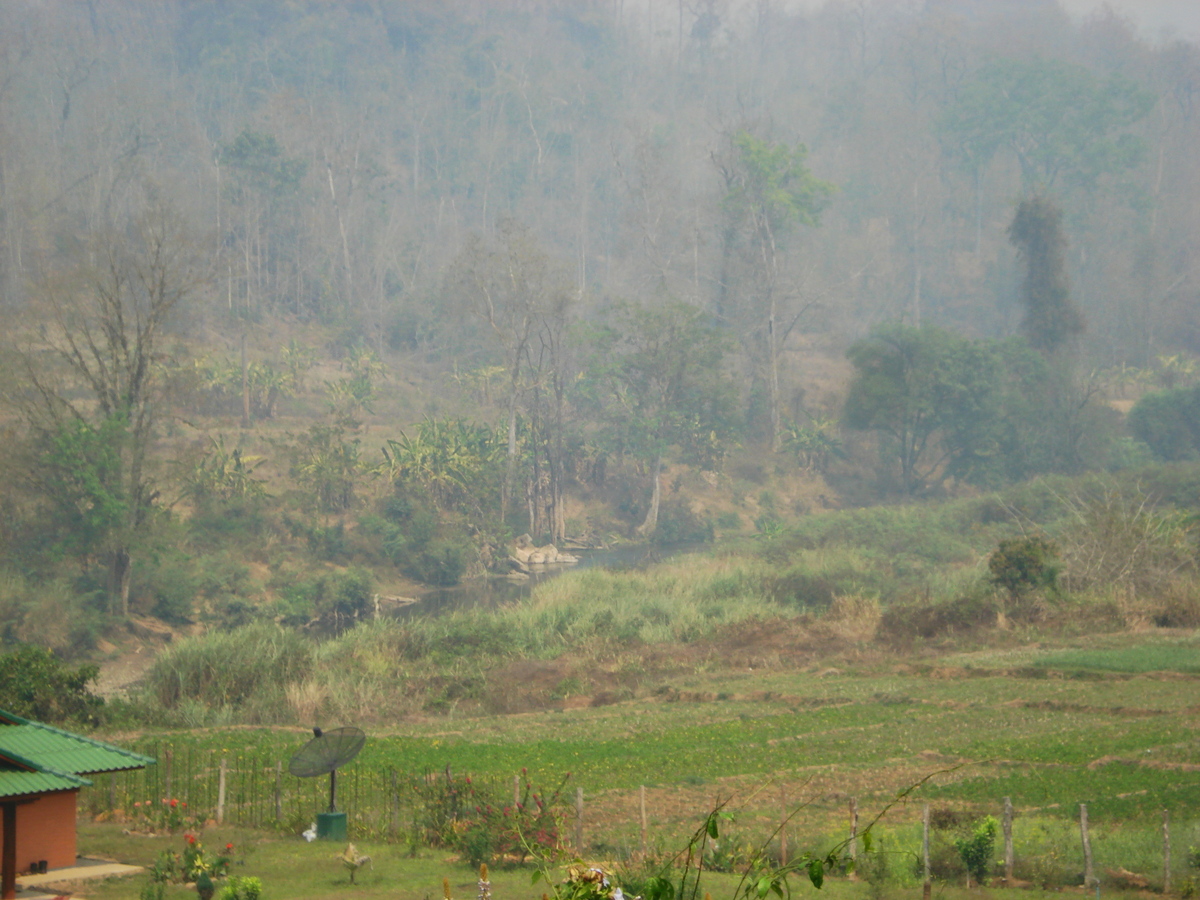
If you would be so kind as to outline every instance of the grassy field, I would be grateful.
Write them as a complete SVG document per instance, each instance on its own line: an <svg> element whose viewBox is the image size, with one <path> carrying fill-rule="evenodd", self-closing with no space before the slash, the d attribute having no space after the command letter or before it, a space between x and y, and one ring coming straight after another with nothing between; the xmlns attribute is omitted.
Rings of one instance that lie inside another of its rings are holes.
<svg viewBox="0 0 1200 900"><path fill-rule="evenodd" d="M1120 888L1122 869L1162 884L1161 814L1168 809L1174 824L1173 879L1178 886L1189 876L1187 848L1200 844L1200 824L1191 818L1200 804L1197 634L1175 629L904 660L867 653L859 660L809 671L694 672L641 699L515 715L428 719L371 728L366 749L341 777L342 801L361 842L378 863L356 890L364 896L384 896L389 884L421 884L412 897L438 897L443 875L469 886L469 871L448 852L421 850L416 859L405 858L408 826L415 813L411 795L401 797L400 832L392 842L371 812L370 775L394 769L406 775L451 770L502 790L522 768L543 788L569 776L564 801L584 790L584 855L600 859L625 857L639 849L639 788L646 785L650 846L663 851L679 848L715 803L725 803L728 838L741 847L768 844L785 808L795 814L786 829L793 852L825 850L848 834L848 802L854 797L864 823L883 812L875 830L888 854L887 897L918 889L913 864L920 850L920 813L925 802L964 823L999 812L1007 795L1018 811L1014 832L1018 879L1055 888L1076 883L1083 866L1075 820L1080 802L1089 806L1098 873L1110 890ZM276 831L256 833L245 869L281 886L269 896L341 896L329 846L300 843L294 815ZM283 760L307 738L301 729L240 729L155 734L154 747L170 743L176 761L186 752ZM159 839L115 839L96 825L84 833L84 850L137 860ZM525 872L497 875L496 896L537 896ZM314 870L303 888L283 888L302 861ZM953 871L952 833L944 833L939 852ZM859 893L879 888L866 880L839 889ZM323 784L309 794L315 812Z"/></svg>

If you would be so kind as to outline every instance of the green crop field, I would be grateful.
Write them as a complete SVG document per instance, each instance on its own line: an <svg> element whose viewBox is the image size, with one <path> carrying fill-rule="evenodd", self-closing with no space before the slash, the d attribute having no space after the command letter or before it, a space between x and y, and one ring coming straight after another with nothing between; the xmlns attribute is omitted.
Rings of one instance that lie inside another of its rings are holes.
<svg viewBox="0 0 1200 900"><path fill-rule="evenodd" d="M388 784L468 776L502 796L523 768L538 789L549 791L562 782L563 834L571 836L575 790L585 797L585 852L616 857L637 848L639 790L647 788L649 841L660 850L681 846L715 803L725 803L730 828L744 845L769 844L785 809L795 814L786 827L795 852L825 850L848 835L848 804L853 797L864 823L883 813L874 830L907 876L889 873L898 890L910 879L920 844L919 821L924 804L967 823L1001 811L1004 796L1014 804L1019 879L1071 884L1081 867L1076 819L1080 802L1088 806L1099 868L1139 873L1161 884L1163 810L1175 824L1174 880L1180 884L1190 875L1188 847L1200 844L1200 825L1191 819L1200 804L1200 751L1192 641L1127 635L1122 638L1005 654L994 650L903 664L873 660L832 670L793 673L762 671L688 676L648 697L595 707L567 708L518 715L428 719L371 729L364 753L341 774L341 807L350 813L352 838L380 842L384 856L401 853L418 801L407 787L392 797ZM150 734L126 742L161 757L169 746L174 771L171 793L191 796L197 809L211 801L215 759L227 759L231 781L227 820L247 822L247 808L258 810L251 823L286 848L324 801L325 784L282 776L283 821L273 819L274 767L308 738L301 729L238 729ZM164 792L162 765L112 786L123 802ZM109 786L101 779L80 805L99 811L107 805ZM445 862L443 868L461 878L464 864ZM950 838L942 836L942 856L954 857Z"/></svg>

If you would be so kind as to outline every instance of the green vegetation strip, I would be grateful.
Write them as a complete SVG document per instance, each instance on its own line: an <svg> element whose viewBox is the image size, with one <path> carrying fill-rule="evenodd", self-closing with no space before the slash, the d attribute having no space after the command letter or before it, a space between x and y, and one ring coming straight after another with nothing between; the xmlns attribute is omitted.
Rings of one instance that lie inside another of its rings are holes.
<svg viewBox="0 0 1200 900"><path fill-rule="evenodd" d="M500 781L525 768L546 788L567 775L586 791L633 790L640 784L715 782L729 776L793 777L824 767L871 783L881 798L903 788L913 772L929 773L960 761L964 767L923 787L922 796L990 805L1009 794L1018 805L1045 808L1050 815L1071 815L1077 802L1094 802L1099 810L1132 814L1163 807L1182 808L1200 801L1200 792L1178 768L1151 769L1148 764L1167 759L1186 761L1197 724L1181 712L1180 693L1191 695L1190 682L1149 682L1158 700L1174 700L1160 709L1132 706L1143 699L1140 679L1102 683L1104 705L1087 706L1090 683L1003 677L948 679L864 675L824 681L796 675L792 693L768 701L634 702L609 707L544 713L506 719L478 718L411 725L402 734L372 735L355 766L415 774L445 770ZM284 759L304 742L305 734L245 729L207 734L174 734L137 745L150 754L163 744L191 745L196 752ZM819 691L829 705L804 706Z"/></svg>

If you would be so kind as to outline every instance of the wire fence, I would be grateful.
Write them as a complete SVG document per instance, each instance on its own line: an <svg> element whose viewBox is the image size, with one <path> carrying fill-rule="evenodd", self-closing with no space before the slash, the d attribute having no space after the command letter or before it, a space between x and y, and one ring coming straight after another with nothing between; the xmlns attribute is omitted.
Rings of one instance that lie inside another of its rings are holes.
<svg viewBox="0 0 1200 900"><path fill-rule="evenodd" d="M287 774L287 761L274 751L232 753L161 742L141 742L133 749L156 759L157 763L138 770L93 776L93 786L80 793L79 812L97 820L112 819L159 830L183 830L219 824L297 834L313 824L317 813L329 809L329 777L299 778ZM1070 884L1077 866L1086 884L1126 877L1135 868L1154 873L1143 881L1161 890L1175 883L1200 881L1200 823L1180 821L1173 861L1165 811L1155 812L1156 821L1121 823L1143 832L1136 842L1113 846L1104 859L1093 863L1085 807L1079 806L1082 821L1063 817L1063 827L1053 846L1036 847L1022 841L1018 868L1030 877ZM410 842L421 841L432 793L420 788L451 781L450 772L405 772L393 767L373 768L356 761L338 772L337 810L346 814L350 839ZM584 788L576 787L573 796L559 799L562 838L582 854L592 849L620 847L632 855L648 851L646 794L643 786L639 799L624 798L629 820L607 832L588 826L585 843ZM789 811L785 803L763 815L777 823L771 852L786 858L788 850ZM928 806L922 835L920 823L909 823L915 870L929 867ZM520 780L474 780L482 795L498 798L520 794ZM1004 841L1005 875L1013 877L1012 808L1008 798L1003 798ZM843 838L857 829L857 806L852 800ZM1045 861L1058 859L1058 874L1052 874ZM1101 838L1111 838L1111 826Z"/></svg>

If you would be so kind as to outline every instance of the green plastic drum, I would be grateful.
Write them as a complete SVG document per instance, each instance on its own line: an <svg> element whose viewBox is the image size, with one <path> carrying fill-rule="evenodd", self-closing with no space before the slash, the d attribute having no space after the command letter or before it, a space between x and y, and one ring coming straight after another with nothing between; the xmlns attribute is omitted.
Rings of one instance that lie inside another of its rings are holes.
<svg viewBox="0 0 1200 900"><path fill-rule="evenodd" d="M342 841L347 840L347 814L343 812L326 812L317 814L317 836L319 840Z"/></svg>

